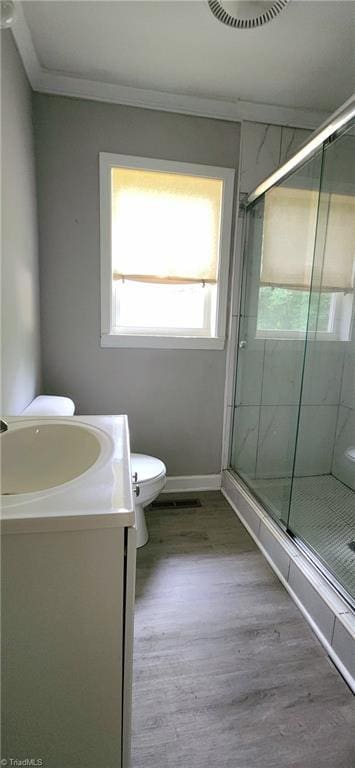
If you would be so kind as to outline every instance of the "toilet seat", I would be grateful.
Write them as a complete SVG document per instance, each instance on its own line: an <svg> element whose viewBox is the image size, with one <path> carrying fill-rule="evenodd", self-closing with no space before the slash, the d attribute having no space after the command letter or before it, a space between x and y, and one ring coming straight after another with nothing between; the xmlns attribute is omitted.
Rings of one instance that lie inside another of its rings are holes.
<svg viewBox="0 0 355 768"><path fill-rule="evenodd" d="M166 468L163 462L159 459L148 455L132 453L131 456L131 466L133 475L137 474L137 483L142 484L150 482L159 478L166 474Z"/></svg>

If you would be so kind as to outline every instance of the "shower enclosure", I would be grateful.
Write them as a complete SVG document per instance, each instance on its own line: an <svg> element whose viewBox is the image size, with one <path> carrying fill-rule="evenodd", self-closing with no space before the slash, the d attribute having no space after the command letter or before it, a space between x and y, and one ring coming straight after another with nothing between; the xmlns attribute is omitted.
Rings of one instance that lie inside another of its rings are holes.
<svg viewBox="0 0 355 768"><path fill-rule="evenodd" d="M277 522L316 563L351 603L355 601L355 348L354 313L355 209L355 123L354 117L311 152L304 151L305 160L277 183L250 196L245 211L244 258L230 462L230 467Z"/></svg>

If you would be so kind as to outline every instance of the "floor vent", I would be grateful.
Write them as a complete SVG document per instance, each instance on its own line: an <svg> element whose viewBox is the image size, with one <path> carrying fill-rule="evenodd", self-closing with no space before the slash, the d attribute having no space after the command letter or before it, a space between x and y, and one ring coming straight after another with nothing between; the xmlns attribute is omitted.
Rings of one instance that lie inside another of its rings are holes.
<svg viewBox="0 0 355 768"><path fill-rule="evenodd" d="M185 498L187 499L171 500L160 500L152 502L153 503L148 506L152 509L167 509L190 508L197 508L202 506L200 499L196 498L191 499Z"/></svg>

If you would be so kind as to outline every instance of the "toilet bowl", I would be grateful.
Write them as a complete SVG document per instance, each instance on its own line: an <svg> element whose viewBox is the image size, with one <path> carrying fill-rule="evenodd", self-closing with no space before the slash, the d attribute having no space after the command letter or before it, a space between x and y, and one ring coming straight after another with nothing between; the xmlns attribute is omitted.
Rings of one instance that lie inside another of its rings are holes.
<svg viewBox="0 0 355 768"><path fill-rule="evenodd" d="M133 481L139 494L135 499L135 505L137 536L137 548L147 543L149 536L146 523L144 508L156 498L164 487L166 482L166 467L162 461L152 456L135 453L131 453L131 465ZM74 402L68 397L50 395L46 396L42 395L37 397L26 407L22 413L27 416L69 416L74 414L75 408Z"/></svg>
<svg viewBox="0 0 355 768"><path fill-rule="evenodd" d="M137 453L131 453L131 461L132 477L139 490L139 494L135 500L135 505L137 536L137 549L147 543L149 536L145 518L145 507L148 505L157 497L164 487L166 482L166 469L165 465L161 460L151 456Z"/></svg>

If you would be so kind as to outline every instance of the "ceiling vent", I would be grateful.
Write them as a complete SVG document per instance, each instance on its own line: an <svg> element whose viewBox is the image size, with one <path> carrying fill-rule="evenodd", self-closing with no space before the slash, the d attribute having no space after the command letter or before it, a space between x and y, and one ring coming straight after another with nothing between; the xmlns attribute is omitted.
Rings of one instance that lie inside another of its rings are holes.
<svg viewBox="0 0 355 768"><path fill-rule="evenodd" d="M276 0L276 2L261 0L240 0L219 2L219 0L208 0L209 7L213 15L222 23L233 28L240 29L253 29L262 26L276 18L279 14L288 4L290 0Z"/></svg>

